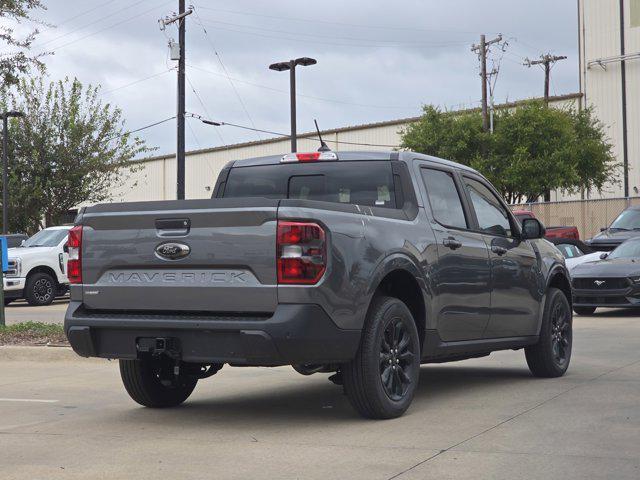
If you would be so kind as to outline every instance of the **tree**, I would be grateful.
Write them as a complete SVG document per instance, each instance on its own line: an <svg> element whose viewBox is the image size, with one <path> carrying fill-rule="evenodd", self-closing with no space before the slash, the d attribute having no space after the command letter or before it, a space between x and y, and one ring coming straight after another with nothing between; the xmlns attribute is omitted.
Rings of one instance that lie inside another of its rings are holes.
<svg viewBox="0 0 640 480"><path fill-rule="evenodd" d="M30 48L38 33L37 28L20 38L16 37L14 30L5 19L21 25L24 21L35 21L31 16L32 11L45 8L39 0L0 0L0 19L2 23L0 27L0 44L4 53L0 56L0 80L4 87L17 83L19 75L27 73L33 67L43 70L44 66L40 60L44 53L29 55L25 52Z"/></svg>
<svg viewBox="0 0 640 480"><path fill-rule="evenodd" d="M603 126L594 116L590 109L581 110L549 108L541 102L531 101L496 113L494 134L483 132L480 111L444 112L432 106L425 106L423 115L419 121L408 126L402 133L402 146L419 152L452 160L475 168L488 178L501 193L508 202L535 201L548 190L560 190L570 193L593 190L601 191L605 185L617 182L617 172L619 165L613 157L611 145L606 137Z"/></svg>
<svg viewBox="0 0 640 480"><path fill-rule="evenodd" d="M81 204L109 200L112 190L126 180L127 172L137 170L131 160L137 155L149 150L141 140L124 131L121 109L103 103L99 98L99 88L90 86L84 88L77 79L46 83L41 79L20 80L15 91L6 92L2 101L6 107L24 112L26 116L10 123L10 151L9 186L10 230L32 233L44 227L62 222L70 210Z"/></svg>

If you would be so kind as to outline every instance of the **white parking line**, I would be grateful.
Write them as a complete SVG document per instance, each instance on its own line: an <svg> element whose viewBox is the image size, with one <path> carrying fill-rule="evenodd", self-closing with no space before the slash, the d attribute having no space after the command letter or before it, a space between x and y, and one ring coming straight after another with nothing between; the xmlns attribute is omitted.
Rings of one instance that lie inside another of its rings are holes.
<svg viewBox="0 0 640 480"><path fill-rule="evenodd" d="M0 398L0 402L17 402L38 403L55 403L59 401L57 400L43 399L31 399L9 398Z"/></svg>

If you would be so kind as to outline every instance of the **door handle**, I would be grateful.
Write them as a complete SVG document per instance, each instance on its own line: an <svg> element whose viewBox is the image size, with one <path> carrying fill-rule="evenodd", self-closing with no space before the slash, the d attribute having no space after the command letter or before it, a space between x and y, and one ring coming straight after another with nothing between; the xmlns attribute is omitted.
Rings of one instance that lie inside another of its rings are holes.
<svg viewBox="0 0 640 480"><path fill-rule="evenodd" d="M443 245L451 249L451 250L455 250L461 247L462 247L462 243L454 238L452 237L448 237L450 238L445 238L443 241Z"/></svg>
<svg viewBox="0 0 640 480"><path fill-rule="evenodd" d="M494 245L491 247L491 251L496 254L500 256L501 256L507 253L508 251L508 249L504 247L496 245Z"/></svg>

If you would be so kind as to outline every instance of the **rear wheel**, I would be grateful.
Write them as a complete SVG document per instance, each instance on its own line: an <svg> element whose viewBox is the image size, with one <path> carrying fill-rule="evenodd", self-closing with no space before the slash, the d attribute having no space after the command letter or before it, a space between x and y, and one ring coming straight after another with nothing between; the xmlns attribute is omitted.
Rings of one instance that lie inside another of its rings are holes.
<svg viewBox="0 0 640 480"><path fill-rule="evenodd" d="M420 362L420 347L419 338L415 323L410 311L402 301L389 297L378 297L374 301L369 311L362 334L361 344L354 360L342 367L343 379L345 391L353 407L363 416L368 418L383 419L399 417L406 411L411 402L418 383Z"/></svg>
<svg viewBox="0 0 640 480"><path fill-rule="evenodd" d="M25 288L25 297L28 303L33 306L43 306L51 304L55 297L57 289L57 284L53 277L47 273L41 272L32 274L28 277Z"/></svg>
<svg viewBox="0 0 640 480"><path fill-rule="evenodd" d="M539 340L537 344L525 348L525 352L527 363L534 376L541 377L558 377L563 375L569 366L572 349L572 319L571 308L565 295L560 289L550 288L548 292Z"/></svg>
<svg viewBox="0 0 640 480"><path fill-rule="evenodd" d="M159 408L174 407L184 402L192 394L198 379L194 376L181 375L175 376L169 371L170 367L165 360L145 359L143 360L119 360L121 377L126 390L132 399L144 407Z"/></svg>
<svg viewBox="0 0 640 480"><path fill-rule="evenodd" d="M577 307L573 307L573 311L577 314L583 316L587 316L591 315L595 312L596 308L597 307L579 307L575 306Z"/></svg>

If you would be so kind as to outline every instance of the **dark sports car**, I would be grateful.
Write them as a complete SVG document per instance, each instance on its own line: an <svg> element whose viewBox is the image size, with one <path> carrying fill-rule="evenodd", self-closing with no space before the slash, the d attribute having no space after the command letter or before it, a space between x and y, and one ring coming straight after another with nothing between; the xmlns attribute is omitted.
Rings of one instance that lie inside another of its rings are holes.
<svg viewBox="0 0 640 480"><path fill-rule="evenodd" d="M582 315L588 315L593 313L597 307L640 307L640 238L634 238L626 241L610 253L603 253L600 260L588 262L578 265L571 272L573 287L573 308L576 313Z"/></svg>
<svg viewBox="0 0 640 480"><path fill-rule="evenodd" d="M611 224L608 228L603 228L601 232L586 242L589 246L598 251L610 251L617 247L628 239L640 237L640 205L635 205L625 209Z"/></svg>

